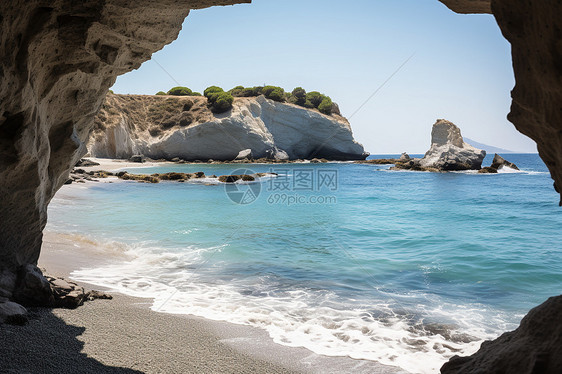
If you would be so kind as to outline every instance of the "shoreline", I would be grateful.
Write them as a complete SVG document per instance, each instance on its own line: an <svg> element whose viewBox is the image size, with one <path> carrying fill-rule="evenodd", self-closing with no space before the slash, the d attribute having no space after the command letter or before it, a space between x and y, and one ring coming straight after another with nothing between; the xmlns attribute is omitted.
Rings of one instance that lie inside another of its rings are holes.
<svg viewBox="0 0 562 374"><path fill-rule="evenodd" d="M41 321L32 321L24 329L40 329L41 333L34 332L33 336L53 334L54 325L63 324L84 330L78 339L84 345L80 355L86 354L90 366L98 362L112 366L103 372L115 372L113 367L132 368L147 373L175 372L180 373L221 372L286 373L408 373L398 367L386 366L374 361L358 360L347 357L322 356L304 348L294 348L274 343L266 331L255 327L211 320L191 315L161 313L151 310L152 299L133 297L114 292L108 289L81 282L76 282L87 289L95 289L111 293L114 299L87 302L76 310L57 309L39 311ZM46 269L48 274L71 279L70 273L76 269L110 263L114 259L127 255L114 251L109 251L87 240L80 240L74 235L55 233L46 231L39 266ZM25 335L21 339L36 339ZM111 324L111 331L107 331L107 324ZM6 343L17 346L18 342Z"/></svg>

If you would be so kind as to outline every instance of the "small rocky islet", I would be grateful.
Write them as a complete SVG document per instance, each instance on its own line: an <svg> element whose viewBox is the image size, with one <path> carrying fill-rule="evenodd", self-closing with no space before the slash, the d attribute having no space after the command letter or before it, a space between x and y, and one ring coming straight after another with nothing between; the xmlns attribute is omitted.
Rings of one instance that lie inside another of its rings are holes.
<svg viewBox="0 0 562 374"><path fill-rule="evenodd" d="M486 155L485 151L476 148L465 142L458 127L451 122L443 119L438 119L433 126L432 131L431 147L425 154L423 158L412 158L404 152L399 159L380 159L360 161L356 161L356 163L365 164L395 164L390 170L404 170L434 172L441 172L475 170L481 173L496 173L504 168L519 169L516 165L506 160L496 153L492 165L487 167L482 167L482 163Z"/></svg>
<svg viewBox="0 0 562 374"><path fill-rule="evenodd" d="M234 183L238 181L247 182L252 182L266 176L273 177L278 175L275 173L261 173L233 175L223 175L219 176L213 175L207 176L204 172L186 173L176 172L145 174L138 174L128 173L127 171L113 172L103 170L91 171L86 171L83 169L76 168L70 173L70 177L65 184L70 184L74 182L79 183L85 183L89 181L98 181L110 177L116 177L122 180L128 180L146 183L159 183L162 181L173 181L182 183L189 181L198 181L205 180L205 184L230 183Z"/></svg>

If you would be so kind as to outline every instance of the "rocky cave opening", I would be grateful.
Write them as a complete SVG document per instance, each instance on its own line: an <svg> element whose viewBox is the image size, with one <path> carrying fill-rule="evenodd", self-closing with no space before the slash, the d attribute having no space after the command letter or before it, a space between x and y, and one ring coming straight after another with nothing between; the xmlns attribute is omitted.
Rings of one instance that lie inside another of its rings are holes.
<svg viewBox="0 0 562 374"><path fill-rule="evenodd" d="M49 2L34 0L23 2L7 0L0 4L0 48L2 52L0 90L0 191L0 298L40 303L46 298L45 290L26 281L35 275L48 204L65 180L70 170L85 152L85 146L94 118L116 77L138 67L155 52L176 39L184 19L192 9L252 2L248 0L170 0L129 2L92 0L78 3L69 1ZM558 2L535 2L523 0L439 0L457 13L493 13L505 38L511 43L516 85L512 92L512 108L508 117L517 130L535 140L540 155L549 169L556 187L562 185L562 50L561 34L562 4ZM479 352L468 358L455 358L443 368L443 372L499 372L501 367L506 372L555 372L562 367L562 346L559 322L562 318L562 297L555 297L530 312L518 329L482 346Z"/></svg>

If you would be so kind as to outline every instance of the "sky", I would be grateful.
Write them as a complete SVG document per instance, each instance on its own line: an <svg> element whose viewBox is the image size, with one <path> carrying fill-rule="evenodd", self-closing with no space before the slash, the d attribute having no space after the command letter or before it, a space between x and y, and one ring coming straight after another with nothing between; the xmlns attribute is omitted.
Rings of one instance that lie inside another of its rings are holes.
<svg viewBox="0 0 562 374"><path fill-rule="evenodd" d="M443 118L457 124L464 136L479 142L518 152L537 152L535 143L517 131L506 118L511 103L510 94L514 81L509 44L503 37L492 15L457 15L436 0L351 0L346 2L331 0L253 0L251 4L245 4L192 11L184 23L178 39L155 54L137 70L119 77L112 89L117 94L153 94L181 84L201 93L207 86L218 85L227 90L235 86L278 85L290 91L299 85L309 91L321 91L339 104L342 114L349 119L356 139L372 154L407 153L424 153L430 147L431 129L436 120Z"/></svg>

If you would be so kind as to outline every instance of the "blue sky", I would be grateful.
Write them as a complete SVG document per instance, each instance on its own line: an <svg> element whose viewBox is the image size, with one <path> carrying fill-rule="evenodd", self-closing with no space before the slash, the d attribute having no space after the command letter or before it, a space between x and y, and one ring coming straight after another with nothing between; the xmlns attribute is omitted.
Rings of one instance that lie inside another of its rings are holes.
<svg viewBox="0 0 562 374"><path fill-rule="evenodd" d="M534 142L517 132L506 118L510 105L510 92L514 85L509 43L502 37L494 18L489 15L457 15L435 0L353 0L346 2L327 0L253 0L252 4L210 8L191 12L184 24L178 39L157 53L139 69L120 77L112 89L117 93L153 94L161 90L166 91L179 83L201 92L210 85L218 85L226 89L239 85L248 86L268 84L279 85L290 91L297 86L325 93L338 103L344 116L350 117L412 54L412 59L358 112L350 120L356 138L370 153L423 153L429 148L431 127L437 118L445 118L459 125L464 136L480 142L520 152L537 152Z"/></svg>

